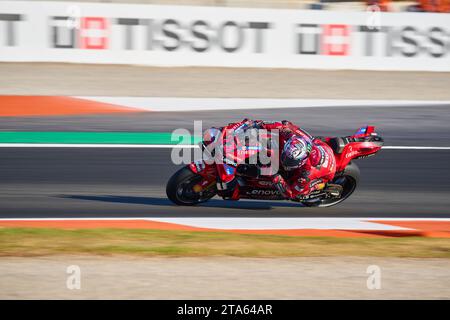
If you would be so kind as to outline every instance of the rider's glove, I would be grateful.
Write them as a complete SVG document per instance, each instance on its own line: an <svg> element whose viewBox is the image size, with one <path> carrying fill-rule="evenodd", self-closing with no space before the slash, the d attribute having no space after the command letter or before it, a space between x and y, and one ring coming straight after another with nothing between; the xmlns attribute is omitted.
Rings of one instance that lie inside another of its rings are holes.
<svg viewBox="0 0 450 320"><path fill-rule="evenodd" d="M289 188L289 187L284 179L280 174L277 174L272 177L272 182L280 193L283 196L287 199L289 199L292 197L292 193Z"/></svg>

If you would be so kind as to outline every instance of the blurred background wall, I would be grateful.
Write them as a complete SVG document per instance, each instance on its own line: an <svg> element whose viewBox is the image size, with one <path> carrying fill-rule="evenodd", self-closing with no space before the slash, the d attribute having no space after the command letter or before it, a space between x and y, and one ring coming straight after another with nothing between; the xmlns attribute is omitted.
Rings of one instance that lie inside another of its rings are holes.
<svg viewBox="0 0 450 320"><path fill-rule="evenodd" d="M366 1L356 0L79 0L73 2L90 2L113 3L155 4L160 5L186 5L209 6L239 7L260 8L306 9L325 10L359 10L357 11L367 10L367 7L375 4L379 6L382 11L390 11L394 12L403 11L417 11L440 12L450 12L450 0L380 0L370 0ZM49 1L71 1L69 0L46 0Z"/></svg>
<svg viewBox="0 0 450 320"><path fill-rule="evenodd" d="M416 5L416 1L407 0L385 1L369 1L369 2L358 0L273 0L78 0L75 2L91 2L114 3L132 3L147 4L170 5L186 5L209 6L236 7L261 8L300 9L309 9L344 10L366 10L367 6L378 2L382 5L389 3L388 11L402 11L407 10L408 7ZM49 1L71 1L69 0L46 0ZM35 2L40 0L31 0ZM441 0L433 1L435 3Z"/></svg>

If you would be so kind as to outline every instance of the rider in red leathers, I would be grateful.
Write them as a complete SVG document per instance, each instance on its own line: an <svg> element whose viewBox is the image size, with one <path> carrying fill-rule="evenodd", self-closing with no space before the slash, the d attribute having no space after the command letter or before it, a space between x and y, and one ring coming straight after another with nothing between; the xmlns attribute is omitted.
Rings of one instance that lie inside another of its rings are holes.
<svg viewBox="0 0 450 320"><path fill-rule="evenodd" d="M221 132L242 132L249 129L264 129L269 132L275 130L279 130L279 150L280 170L271 174L271 179L278 190L286 199L297 200L302 200L313 191L323 189L326 183L334 178L336 167L336 163L333 151L330 146L318 138L313 137L292 123L286 120L279 122L266 122L258 120L257 121L245 119L243 121L230 124L220 129ZM222 177L218 183L218 191L224 198L235 199L239 199L239 186L235 178L236 170L226 170L229 164L225 163L220 165L218 169ZM249 166L241 165L237 167L239 172L245 174ZM256 177L259 173L252 172Z"/></svg>

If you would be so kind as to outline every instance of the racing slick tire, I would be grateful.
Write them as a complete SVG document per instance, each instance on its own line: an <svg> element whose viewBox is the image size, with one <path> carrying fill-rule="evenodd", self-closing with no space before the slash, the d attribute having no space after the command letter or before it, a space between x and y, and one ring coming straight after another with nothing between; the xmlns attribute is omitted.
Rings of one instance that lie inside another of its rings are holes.
<svg viewBox="0 0 450 320"><path fill-rule="evenodd" d="M166 189L166 194L169 199L174 203L178 205L189 206L197 205L198 204L207 201L216 195L215 189L202 193L197 193L192 190L192 187L200 181L202 177L200 175L196 174L190 170L187 166L185 166L172 175L167 184Z"/></svg>
<svg viewBox="0 0 450 320"><path fill-rule="evenodd" d="M360 176L360 171L358 166L354 162L350 162L344 170L343 172L337 174L330 183L342 185L343 189L341 196L338 198L333 198L307 201L303 201L303 204L308 207L328 207L336 205L342 202L348 198L355 190L359 182Z"/></svg>

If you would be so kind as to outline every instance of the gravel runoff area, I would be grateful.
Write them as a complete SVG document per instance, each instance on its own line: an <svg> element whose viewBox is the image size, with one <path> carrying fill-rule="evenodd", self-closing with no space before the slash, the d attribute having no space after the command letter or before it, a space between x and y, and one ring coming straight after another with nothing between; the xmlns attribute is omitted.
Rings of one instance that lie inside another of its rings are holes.
<svg viewBox="0 0 450 320"><path fill-rule="evenodd" d="M30 258L13 257L0 259L0 299L98 299L102 298L115 299L318 299L450 299L450 260L446 259L360 258L350 257L314 258L283 258L271 259L219 257L211 258L144 258L65 256ZM380 276L380 289L368 289L368 266L379 266ZM72 288L77 282L69 279L72 289L67 288L68 277L74 275L74 269L66 269L70 266L78 266L80 272L80 289Z"/></svg>
<svg viewBox="0 0 450 320"><path fill-rule="evenodd" d="M174 67L170 68L117 65L62 64L53 63L0 63L0 95L73 95L138 96L203 97L214 97L281 98L357 99L441 100L450 100L450 73L428 72L339 71L329 71L282 69L214 68L188 67L182 68Z"/></svg>

